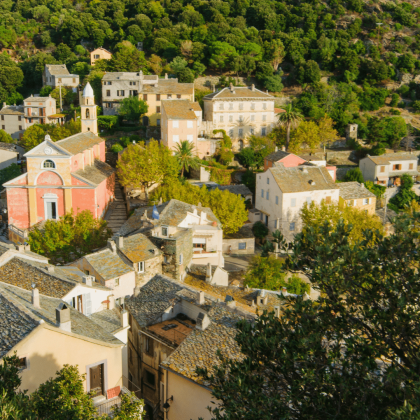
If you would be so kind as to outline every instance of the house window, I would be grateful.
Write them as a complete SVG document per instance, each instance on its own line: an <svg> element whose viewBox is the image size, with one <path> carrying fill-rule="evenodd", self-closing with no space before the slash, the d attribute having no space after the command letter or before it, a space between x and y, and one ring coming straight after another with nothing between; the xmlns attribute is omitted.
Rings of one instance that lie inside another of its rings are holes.
<svg viewBox="0 0 420 420"><path fill-rule="evenodd" d="M111 96L110 90L107 90L106 92L106 96L109 97Z"/></svg>
<svg viewBox="0 0 420 420"><path fill-rule="evenodd" d="M267 104L265 103L263 103L263 110L266 110L267 108Z"/></svg>
<svg viewBox="0 0 420 420"><path fill-rule="evenodd" d="M73 79L73 83L76 83L76 79L74 77Z"/></svg>
<svg viewBox="0 0 420 420"><path fill-rule="evenodd" d="M161 124L161 120L159 119L157 119L157 126L160 126Z"/></svg>
<svg viewBox="0 0 420 420"><path fill-rule="evenodd" d="M291 222L293 223L290 223L289 229L290 231L294 231L295 229L295 222Z"/></svg>
<svg viewBox="0 0 420 420"><path fill-rule="evenodd" d="M20 115L18 118L18 121L21 121L22 119L22 117Z"/></svg>
<svg viewBox="0 0 420 420"><path fill-rule="evenodd" d="M267 178L267 184L269 184L269 178Z"/></svg>
<svg viewBox="0 0 420 420"><path fill-rule="evenodd" d="M179 94L177 94L177 99L181 99L181 95Z"/></svg>
<svg viewBox="0 0 420 420"><path fill-rule="evenodd" d="M158 106L156 108L156 113L160 113L161 112L161 108L162 107Z"/></svg>
<svg viewBox="0 0 420 420"><path fill-rule="evenodd" d="M393 166L393 170L401 170L401 164L396 164L394 165Z"/></svg>
<svg viewBox="0 0 420 420"><path fill-rule="evenodd" d="M168 94L167 97L167 99L172 99L172 94Z"/></svg>
<svg viewBox="0 0 420 420"><path fill-rule="evenodd" d="M385 166L381 166L380 168L380 172L383 172L381 173L385 172Z"/></svg>
<svg viewBox="0 0 420 420"><path fill-rule="evenodd" d="M147 94L143 94L143 100L146 101L147 101Z"/></svg>
<svg viewBox="0 0 420 420"><path fill-rule="evenodd" d="M277 195L275 199L276 205L278 205L279 199L278 201L278 197Z"/></svg>
<svg viewBox="0 0 420 420"><path fill-rule="evenodd" d="M112 85L112 82L110 81L109 80L107 84L109 85Z"/></svg>
<svg viewBox="0 0 420 420"><path fill-rule="evenodd" d="M177 120L173 121L173 128L179 128L179 122L180 121Z"/></svg>
<svg viewBox="0 0 420 420"><path fill-rule="evenodd" d="M156 97L156 101L160 101L160 94L157 94Z"/></svg>
<svg viewBox="0 0 420 420"><path fill-rule="evenodd" d="M114 281L114 283L116 287L120 285L120 279L118 278L117 277Z"/></svg>
<svg viewBox="0 0 420 420"><path fill-rule="evenodd" d="M142 261L143 262L138 262L137 265L137 272L140 273L144 273L144 262Z"/></svg>
<svg viewBox="0 0 420 420"><path fill-rule="evenodd" d="M154 344L152 339L148 337L146 337L145 340L145 349L147 354L152 355L153 355L153 350Z"/></svg>
<svg viewBox="0 0 420 420"><path fill-rule="evenodd" d="M23 130L22 126L20 124L19 127L19 131Z"/></svg>
<svg viewBox="0 0 420 420"><path fill-rule="evenodd" d="M296 207L296 198L291 198L291 207Z"/></svg>
<svg viewBox="0 0 420 420"><path fill-rule="evenodd" d="M251 103L251 110L255 110L255 104L253 103Z"/></svg>
<svg viewBox="0 0 420 420"><path fill-rule="evenodd" d="M238 249L241 250L245 250L246 248L246 242L242 242L244 243L239 243L238 245Z"/></svg>
<svg viewBox="0 0 420 420"><path fill-rule="evenodd" d="M266 135L266 127L262 127L261 130L261 135L264 136Z"/></svg>
<svg viewBox="0 0 420 420"><path fill-rule="evenodd" d="M308 205L310 205L312 201L312 198L310 197L306 197L306 201Z"/></svg>
<svg viewBox="0 0 420 420"><path fill-rule="evenodd" d="M413 165L415 164L411 163L409 165L409 169L412 170L413 169Z"/></svg>
<svg viewBox="0 0 420 420"><path fill-rule="evenodd" d="M277 220L275 220L274 223L274 228L277 229Z"/></svg>
<svg viewBox="0 0 420 420"><path fill-rule="evenodd" d="M250 134L253 135L254 135L255 131L254 128L251 128L250 130Z"/></svg>
<svg viewBox="0 0 420 420"><path fill-rule="evenodd" d="M187 121L187 128L193 128L193 121Z"/></svg>
<svg viewBox="0 0 420 420"><path fill-rule="evenodd" d="M145 370L146 375L145 376L145 381L147 385L153 388L155 387L155 375L147 370Z"/></svg>
<svg viewBox="0 0 420 420"><path fill-rule="evenodd" d="M2 129L5 130L5 125L2 125Z"/></svg>
<svg viewBox="0 0 420 420"><path fill-rule="evenodd" d="M243 103L239 103L239 110L243 110Z"/></svg>
<svg viewBox="0 0 420 420"><path fill-rule="evenodd" d="M241 127L238 131L239 138L240 136L241 138L243 134L243 130Z"/></svg>
<svg viewBox="0 0 420 420"><path fill-rule="evenodd" d="M19 369L24 370L22 369L27 369L28 367L27 358L25 357L21 357L23 358L19 358L19 362L18 365Z"/></svg>
<svg viewBox="0 0 420 420"><path fill-rule="evenodd" d="M231 115L229 115L229 122L233 122L233 116Z"/></svg>
<svg viewBox="0 0 420 420"><path fill-rule="evenodd" d="M370 199L366 198L364 199L363 200L363 205L368 205L370 201Z"/></svg>
<svg viewBox="0 0 420 420"><path fill-rule="evenodd" d="M260 213L260 220L263 221L263 215L264 214Z"/></svg>
<svg viewBox="0 0 420 420"><path fill-rule="evenodd" d="M224 120L224 118L221 114L220 118L220 122L222 122L223 124Z"/></svg>
<svg viewBox="0 0 420 420"><path fill-rule="evenodd" d="M239 122L243 122L243 115L240 115L239 118Z"/></svg>
<svg viewBox="0 0 420 420"><path fill-rule="evenodd" d="M169 259L168 256L165 255L164 258L164 263L167 264L169 263Z"/></svg>
<svg viewBox="0 0 420 420"><path fill-rule="evenodd" d="M266 199L269 200L269 191L267 191L266 194Z"/></svg>
<svg viewBox="0 0 420 420"><path fill-rule="evenodd" d="M1 120L4 121L4 115L1 115Z"/></svg>
<svg viewBox="0 0 420 420"><path fill-rule="evenodd" d="M90 387L89 391L93 392L92 393L92 397L98 396L100 395L104 395L104 364L100 364L98 365L90 368L89 371Z"/></svg>
<svg viewBox="0 0 420 420"><path fill-rule="evenodd" d="M251 122L254 122L255 120L255 115L251 115Z"/></svg>
<svg viewBox="0 0 420 420"><path fill-rule="evenodd" d="M120 96L125 96L125 91L123 90L120 91Z"/></svg>
<svg viewBox="0 0 420 420"><path fill-rule="evenodd" d="M219 110L224 110L224 104L223 103L219 103Z"/></svg>
<svg viewBox="0 0 420 420"><path fill-rule="evenodd" d="M98 59L101 57L97 54L95 54L94 57L94 59Z"/></svg>
<svg viewBox="0 0 420 420"><path fill-rule="evenodd" d="M232 137L233 137L234 133L234 130L233 129L229 129L229 136Z"/></svg>
<svg viewBox="0 0 420 420"><path fill-rule="evenodd" d="M179 257L179 264L182 264L183 262L183 254L181 253Z"/></svg>
<svg viewBox="0 0 420 420"><path fill-rule="evenodd" d="M261 197L264 198L264 191L262 188L261 193Z"/></svg>
<svg viewBox="0 0 420 420"><path fill-rule="evenodd" d="M331 204L331 196L327 196L326 199L326 204Z"/></svg>
<svg viewBox="0 0 420 420"><path fill-rule="evenodd" d="M262 117L262 121L266 121L266 115L263 115Z"/></svg>
<svg viewBox="0 0 420 420"><path fill-rule="evenodd" d="M55 164L54 162L50 160L46 160L45 162L44 160L43 167L46 168L55 168Z"/></svg>
<svg viewBox="0 0 420 420"><path fill-rule="evenodd" d="M229 110L233 110L233 103L230 103L229 106Z"/></svg>

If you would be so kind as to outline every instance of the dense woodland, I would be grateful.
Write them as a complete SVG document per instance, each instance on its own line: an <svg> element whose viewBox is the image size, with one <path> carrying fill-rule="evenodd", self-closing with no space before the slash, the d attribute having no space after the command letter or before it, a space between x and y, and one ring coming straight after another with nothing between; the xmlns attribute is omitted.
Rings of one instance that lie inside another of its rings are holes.
<svg viewBox="0 0 420 420"><path fill-rule="evenodd" d="M64 0L1 0L0 5L0 45L9 52L0 56L0 102L17 103L27 94L40 91L42 71L45 63L65 63L71 72L79 74L85 82L89 80L94 87L96 96L100 99L100 80L104 71L139 71L161 75L166 72L176 75L182 82L192 82L195 77L204 74L255 77L259 86L272 92L280 92L284 86L302 85L305 90L295 103L304 116L318 119L327 114L332 117L340 134L344 134L345 126L351 122L359 123L362 137L369 138L369 118L362 112L374 111L383 106L387 97L391 97L391 106L405 107L404 97L420 107L420 85L412 83L393 93L383 86L402 73L420 74L420 23L420 9L407 2L365 2L358 0L321 2L316 0L305 3L269 0L153 1L144 0L75 2ZM90 69L88 52L81 44L90 48L102 46L115 53L110 62L99 62L94 69ZM143 41L145 51L138 51L132 46ZM329 76L329 84L319 83L323 75Z"/></svg>

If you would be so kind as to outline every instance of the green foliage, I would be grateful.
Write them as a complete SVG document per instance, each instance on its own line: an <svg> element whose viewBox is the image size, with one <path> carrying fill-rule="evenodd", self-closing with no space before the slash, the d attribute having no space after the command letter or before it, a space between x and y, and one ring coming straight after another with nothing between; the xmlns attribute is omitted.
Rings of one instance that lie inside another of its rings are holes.
<svg viewBox="0 0 420 420"><path fill-rule="evenodd" d="M257 221L254 225L253 224L252 231L255 237L261 240L265 238L268 235L269 231L266 225L261 221Z"/></svg>
<svg viewBox="0 0 420 420"><path fill-rule="evenodd" d="M141 100L136 96L132 96L123 99L119 108L118 112L120 116L129 121L139 122L142 115L146 114L148 110L148 105L145 101Z"/></svg>
<svg viewBox="0 0 420 420"><path fill-rule="evenodd" d="M376 235L375 229L367 229L360 242L355 246L348 241L353 227L340 223L332 228L326 222L316 231L303 232L298 235L290 255L286 260L283 269L304 273L321 294L317 301L284 298L282 302L279 320L274 313L263 312L253 323L244 320L238 324L239 331L235 338L245 358L233 360L219 355L220 363L210 371L197 368L197 373L210 383L214 404L210 409L215 420L269 418L283 419L315 418L330 419L417 419L420 405L418 376L416 370L419 351L419 311L416 302L420 287L419 274L416 268L420 260L418 248L420 213L400 216L394 223L395 232L386 237Z"/></svg>
<svg viewBox="0 0 420 420"><path fill-rule="evenodd" d="M371 143L375 142L384 144L391 148L392 148L400 144L402 138L407 135L407 126L405 120L399 116L393 117L380 118L376 117L370 117L367 124L368 132L367 140Z"/></svg>
<svg viewBox="0 0 420 420"><path fill-rule="evenodd" d="M0 170L0 185L2 185L7 182L17 177L22 174L22 172L20 166L15 163L12 163L12 164L5 168Z"/></svg>
<svg viewBox="0 0 420 420"><path fill-rule="evenodd" d="M259 255L255 255L250 262L247 271L244 282L244 286L247 286L251 288L258 288L277 291L284 285L286 274L283 269L283 261L272 257L264 257Z"/></svg>
<svg viewBox="0 0 420 420"><path fill-rule="evenodd" d="M352 169L346 173L344 178L344 182L348 182L357 181L355 182L363 183L364 181L363 175L360 169L359 168L355 168L353 169Z"/></svg>
<svg viewBox="0 0 420 420"><path fill-rule="evenodd" d="M112 144L111 151L114 153L118 154L120 151L124 150L124 148L121 144L117 143L113 145Z"/></svg>
<svg viewBox="0 0 420 420"><path fill-rule="evenodd" d="M114 128L118 123L118 116L103 116L103 115L97 117L98 125L99 129L104 129L108 130Z"/></svg>
<svg viewBox="0 0 420 420"><path fill-rule="evenodd" d="M231 193L227 190L223 191L216 189L209 191L205 186L199 188L189 183L182 184L178 181L165 184L153 191L151 195L150 203L157 203L161 197L164 203L171 199L176 199L190 204L197 205L201 203L203 207L210 207L214 214L220 221L222 225L224 234L235 233L241 228L248 218L248 213L243 198L239 195Z"/></svg>
<svg viewBox="0 0 420 420"><path fill-rule="evenodd" d="M53 264L73 261L92 252L92 250L106 246L108 239L112 236L112 232L107 226L107 222L103 219L96 219L90 210L84 210L75 216L73 211L62 216L58 221L48 219L42 229L36 228L30 232L28 241L32 251L48 257Z"/></svg>
<svg viewBox="0 0 420 420"><path fill-rule="evenodd" d="M5 143L13 143L14 141L10 134L9 134L5 131L1 129L0 132L0 142Z"/></svg>
<svg viewBox="0 0 420 420"><path fill-rule="evenodd" d="M180 176L183 177L185 171L189 172L190 169L196 169L200 167L200 162L198 158L192 154L195 148L193 143L187 140L183 140L175 145L175 150L174 155L178 162L181 172Z"/></svg>
<svg viewBox="0 0 420 420"><path fill-rule="evenodd" d="M414 182L412 176L404 173L401 177L401 185L397 194L388 201L398 210L402 210L407 209L411 205L413 201L420 202L420 198L412 189Z"/></svg>
<svg viewBox="0 0 420 420"><path fill-rule="evenodd" d="M253 194L255 194L256 184L256 174L251 170L247 169L243 174L241 180L241 182L249 188Z"/></svg>
<svg viewBox="0 0 420 420"><path fill-rule="evenodd" d="M135 397L134 393L130 394L121 394L121 405L115 405L111 408L112 412L112 420L142 420L145 414L144 407L144 401L140 400Z"/></svg>
<svg viewBox="0 0 420 420"><path fill-rule="evenodd" d="M284 287L286 287L288 293L290 293L300 295L304 295L305 293L309 294L310 290L310 285L297 276L298 275L293 274L284 285Z"/></svg>
<svg viewBox="0 0 420 420"><path fill-rule="evenodd" d="M372 181L366 181L364 185L369 191L375 194L378 199L382 198L384 195L386 191L386 187L378 184L374 184Z"/></svg>
<svg viewBox="0 0 420 420"><path fill-rule="evenodd" d="M217 130L213 130L213 134L216 134L221 133L223 137L221 141L219 141L218 146L216 153L216 155L218 159L221 163L225 165L230 163L233 159L234 155L232 151L232 142L229 136L227 135L225 130L219 129Z"/></svg>
<svg viewBox="0 0 420 420"><path fill-rule="evenodd" d="M8 56L7 52L3 52L0 56L0 103L6 102L9 96L15 93L22 85L24 76L22 71L16 63Z"/></svg>

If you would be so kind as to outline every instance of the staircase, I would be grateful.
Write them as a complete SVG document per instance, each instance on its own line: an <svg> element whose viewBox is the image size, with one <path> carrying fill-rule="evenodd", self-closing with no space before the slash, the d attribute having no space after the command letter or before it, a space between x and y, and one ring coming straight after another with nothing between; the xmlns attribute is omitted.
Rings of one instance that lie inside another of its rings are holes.
<svg viewBox="0 0 420 420"><path fill-rule="evenodd" d="M108 222L108 226L115 235L118 231L127 219L126 202L125 204L123 190L117 178L116 180L114 190L114 201L110 205L104 219Z"/></svg>

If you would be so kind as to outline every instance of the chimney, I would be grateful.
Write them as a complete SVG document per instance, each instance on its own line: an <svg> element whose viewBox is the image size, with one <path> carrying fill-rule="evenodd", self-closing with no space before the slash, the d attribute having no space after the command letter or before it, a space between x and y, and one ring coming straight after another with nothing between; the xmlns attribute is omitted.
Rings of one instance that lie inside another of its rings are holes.
<svg viewBox="0 0 420 420"><path fill-rule="evenodd" d="M274 309L274 314L276 318L280 318L280 306L275 306Z"/></svg>
<svg viewBox="0 0 420 420"><path fill-rule="evenodd" d="M83 283L87 285L88 286L92 286L92 276L88 276L90 275L86 276L83 276Z"/></svg>
<svg viewBox="0 0 420 420"><path fill-rule="evenodd" d="M119 236L118 239L118 248L123 248L123 244L124 240L123 236Z"/></svg>
<svg viewBox="0 0 420 420"><path fill-rule="evenodd" d="M279 151L278 150L278 147L276 145L275 147L275 152Z"/></svg>
<svg viewBox="0 0 420 420"><path fill-rule="evenodd" d="M251 90L254 91L255 91L255 86L253 83L251 86Z"/></svg>
<svg viewBox="0 0 420 420"><path fill-rule="evenodd" d="M200 305L204 305L205 303L205 295L204 291L200 291L199 293L198 300L198 304Z"/></svg>
<svg viewBox="0 0 420 420"><path fill-rule="evenodd" d="M70 310L68 306L63 302L62 303L61 302L56 310L56 320L59 328L63 330L64 331L71 332L71 325Z"/></svg>
<svg viewBox="0 0 420 420"><path fill-rule="evenodd" d="M196 326L198 330L204 331L210 324L210 320L207 314L200 312L197 318L196 322Z"/></svg>
<svg viewBox="0 0 420 420"><path fill-rule="evenodd" d="M286 147L284 146L282 146L281 150L285 152L286 151Z"/></svg>
<svg viewBox="0 0 420 420"><path fill-rule="evenodd" d="M270 91L266 90L266 94L269 94L269 92Z"/></svg>
<svg viewBox="0 0 420 420"><path fill-rule="evenodd" d="M212 86L212 91L215 92L216 92L216 89L214 83Z"/></svg>
<svg viewBox="0 0 420 420"><path fill-rule="evenodd" d="M206 272L206 282L210 283L212 279L212 274L211 265L210 261L207 265Z"/></svg>
<svg viewBox="0 0 420 420"><path fill-rule="evenodd" d="M25 250L25 246L23 245L16 245L16 250L19 252L24 252Z"/></svg>
<svg viewBox="0 0 420 420"><path fill-rule="evenodd" d="M24 246L25 251L30 251L30 245L28 244Z"/></svg>
<svg viewBox="0 0 420 420"><path fill-rule="evenodd" d="M7 106L6 102L3 102L3 107L1 108L6 108Z"/></svg>
<svg viewBox="0 0 420 420"><path fill-rule="evenodd" d="M32 291L31 301L32 305L36 308L40 308L40 303L39 292L38 288L33 288Z"/></svg>
<svg viewBox="0 0 420 420"><path fill-rule="evenodd" d="M134 289L134 296L137 297L140 293L141 288L140 286L136 286Z"/></svg>
<svg viewBox="0 0 420 420"><path fill-rule="evenodd" d="M55 267L53 265L49 265L48 264L47 269L49 273L54 273L54 271Z"/></svg>
<svg viewBox="0 0 420 420"><path fill-rule="evenodd" d="M234 91L234 87L232 83L231 82L229 88L232 93L236 92Z"/></svg>
<svg viewBox="0 0 420 420"><path fill-rule="evenodd" d="M121 311L120 316L121 327L124 328L128 327L129 326L128 315L128 311L124 309L124 310Z"/></svg>
<svg viewBox="0 0 420 420"><path fill-rule="evenodd" d="M111 310L115 308L115 299L114 295L109 295L111 296L108 296L107 300L109 301L108 308L109 309Z"/></svg>
<svg viewBox="0 0 420 420"><path fill-rule="evenodd" d="M169 74L165 73L165 79L168 79L168 75Z"/></svg>
<svg viewBox="0 0 420 420"><path fill-rule="evenodd" d="M226 301L226 305L231 308L235 308L236 306L236 301L232 300L227 302Z"/></svg>
<svg viewBox="0 0 420 420"><path fill-rule="evenodd" d="M268 301L268 296L266 294L265 290L261 290L261 291L257 299L258 305L267 305Z"/></svg>
<svg viewBox="0 0 420 420"><path fill-rule="evenodd" d="M108 239L107 244L108 248L115 254L116 254L116 245L115 243L112 239Z"/></svg>

